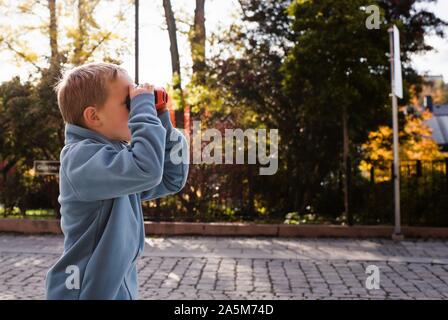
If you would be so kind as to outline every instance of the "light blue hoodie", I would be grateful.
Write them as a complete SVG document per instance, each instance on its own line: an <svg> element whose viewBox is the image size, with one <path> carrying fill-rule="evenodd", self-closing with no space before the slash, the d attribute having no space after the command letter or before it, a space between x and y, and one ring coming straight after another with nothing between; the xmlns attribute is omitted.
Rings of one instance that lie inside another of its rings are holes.
<svg viewBox="0 0 448 320"><path fill-rule="evenodd" d="M179 192L185 185L188 173L188 152L186 139L177 129L173 128L168 111L158 117L154 105L154 94L144 93L132 99L128 125L133 135L130 144L109 140L102 135L91 130L71 124L65 124L65 145L61 152L60 183L61 225L64 236L64 252L57 262L48 270L46 278L46 299L138 299L137 261L144 248L144 228L141 201L153 199ZM170 154L171 150L184 160L177 164L171 160Z"/></svg>

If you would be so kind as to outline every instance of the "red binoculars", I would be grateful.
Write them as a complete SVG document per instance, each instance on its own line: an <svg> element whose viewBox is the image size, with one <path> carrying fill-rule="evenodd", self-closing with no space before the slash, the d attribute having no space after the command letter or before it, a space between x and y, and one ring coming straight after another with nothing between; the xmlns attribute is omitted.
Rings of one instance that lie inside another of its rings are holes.
<svg viewBox="0 0 448 320"><path fill-rule="evenodd" d="M156 109L159 109L164 107L168 101L168 95L165 89L163 88L156 88L155 90L154 88L155 104ZM129 111L130 109L130 102L131 100L129 94L126 98L126 105L128 109Z"/></svg>

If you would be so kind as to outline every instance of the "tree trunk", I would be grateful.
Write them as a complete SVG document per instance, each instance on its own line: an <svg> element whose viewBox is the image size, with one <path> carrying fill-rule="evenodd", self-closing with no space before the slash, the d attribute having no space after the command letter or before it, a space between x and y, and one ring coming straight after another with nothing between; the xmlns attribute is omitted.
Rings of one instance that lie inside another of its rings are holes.
<svg viewBox="0 0 448 320"><path fill-rule="evenodd" d="M247 212L248 218L249 216L251 220L253 219L255 215L254 200L255 196L254 191L254 186L253 167L252 165L248 165L248 201Z"/></svg>
<svg viewBox="0 0 448 320"><path fill-rule="evenodd" d="M177 29L174 14L172 9L171 0L163 0L163 5L165 13L165 17L169 36L170 42L170 49L172 69L173 81L173 86L175 90L179 92L181 107L175 116L176 122L176 127L184 127L183 114L185 105L182 87L181 74L180 62L177 39Z"/></svg>
<svg viewBox="0 0 448 320"><path fill-rule="evenodd" d="M4 217L6 217L7 213L7 209L6 204L7 200L4 192L0 193L0 199L4 207L3 216ZM1 185L2 190L5 190L6 186L7 174L7 172L2 170L2 187Z"/></svg>
<svg viewBox="0 0 448 320"><path fill-rule="evenodd" d="M190 43L192 56L193 66L193 74L200 85L205 83L205 77L204 73L206 65L205 62L205 42L206 38L205 21L205 0L196 0L196 5L194 19L194 23L190 31Z"/></svg>
<svg viewBox="0 0 448 320"><path fill-rule="evenodd" d="M84 0L78 0L77 5L77 13L78 29L78 33L74 45L75 46L74 51L73 64L76 66L82 64L84 60L83 55L85 40L84 40L87 35L87 32L85 27L84 18L86 14L85 5Z"/></svg>
<svg viewBox="0 0 448 320"><path fill-rule="evenodd" d="M174 78L174 76L178 77L178 81L174 83L175 87L179 88L181 83L181 78L180 61L178 48L177 37L177 29L173 11L172 9L171 0L163 0L163 5L165 13L165 17L170 41L170 51L171 55L172 73Z"/></svg>
<svg viewBox="0 0 448 320"><path fill-rule="evenodd" d="M56 0L48 0L48 6L50 17L49 29L50 47L51 51L50 64L50 70L59 70L59 59L58 36L57 14L56 11Z"/></svg>
<svg viewBox="0 0 448 320"><path fill-rule="evenodd" d="M351 182L351 161L349 153L349 142L348 121L348 117L347 108L344 104L342 114L343 136L343 185L344 199L345 217L348 225L353 225L353 216L351 210L350 200Z"/></svg>

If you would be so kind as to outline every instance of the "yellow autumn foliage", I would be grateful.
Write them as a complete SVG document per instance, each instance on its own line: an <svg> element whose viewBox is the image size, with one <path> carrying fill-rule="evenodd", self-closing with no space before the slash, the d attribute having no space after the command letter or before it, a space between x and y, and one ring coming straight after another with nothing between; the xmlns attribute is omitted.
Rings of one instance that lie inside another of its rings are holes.
<svg viewBox="0 0 448 320"><path fill-rule="evenodd" d="M440 151L438 146L431 136L431 128L423 122L432 116L430 112L424 111L421 116L406 115L405 120L405 126L399 133L400 146L399 151L400 161L412 160L431 161L444 159L446 155ZM369 177L372 166L375 165L375 181L385 181L390 180L391 174L391 166L393 158L393 132L391 127L387 126L380 126L377 130L369 133L367 142L362 145L365 160L360 161L359 168L363 176Z"/></svg>

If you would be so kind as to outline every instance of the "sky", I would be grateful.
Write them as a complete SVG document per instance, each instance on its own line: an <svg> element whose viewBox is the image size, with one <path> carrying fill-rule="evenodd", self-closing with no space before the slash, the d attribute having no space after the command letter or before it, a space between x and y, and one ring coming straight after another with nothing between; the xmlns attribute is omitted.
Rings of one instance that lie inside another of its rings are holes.
<svg viewBox="0 0 448 320"><path fill-rule="evenodd" d="M161 1L140 0L140 71L139 75L140 83L146 82L163 86L171 82L171 65L168 34L165 28L164 13ZM435 48L432 52L412 56L412 65L420 74L427 73L434 75L443 75L445 82L448 82L448 36L445 40L429 34L426 41ZM220 28L225 28L238 18L238 7L237 0L206 0L206 30L208 35L219 32ZM11 79L14 75L18 75L25 81L34 68L24 65L19 66L12 58L11 54L0 51L0 82ZM133 24L133 8L129 7L127 14L129 18L124 25L120 25L115 29L127 38L128 52L122 57L123 65L134 78L134 56L133 39L134 35ZM179 32L178 37L181 65L185 67L184 74L188 74L191 65L190 50L186 34ZM191 22L194 11L194 0L172 0L173 8L176 13L176 17L187 17ZM448 0L439 0L437 4L425 4L421 5L436 13L439 17L448 21ZM42 55L46 53L48 45L38 37L30 35L28 45ZM104 23L110 21L110 11L116 9L113 5L105 4L108 6L99 11L98 23ZM186 31L186 25L178 22L178 29ZM10 18L10 23L14 25L14 18ZM2 18L5 22L7 18L3 15Z"/></svg>
<svg viewBox="0 0 448 320"><path fill-rule="evenodd" d="M443 75L444 81L448 84L448 28L446 28L446 38L444 39L434 36L427 36L427 43L435 49L422 55L416 55L412 56L412 63L415 69L421 74L426 73L426 72L432 75ZM421 6L426 8L430 11L434 12L438 17L448 22L448 0L440 0L435 4L422 4Z"/></svg>
<svg viewBox="0 0 448 320"><path fill-rule="evenodd" d="M171 60L169 48L170 44L165 24L164 10L162 6L162 1L140 0L140 26L139 39L140 53L139 66L140 70L139 75L140 83L146 82L156 85L165 85L171 82ZM237 0L206 0L206 29L207 35L213 32L219 32L220 28L224 28L232 23L235 19L235 8L237 8ZM123 65L128 71L132 78L134 77L134 9L131 5L126 14L129 18L126 23L110 29L125 36L128 44L128 54L122 57ZM22 80L26 80L30 72L35 69L29 66L20 66L16 64L11 54L1 50L0 55L0 82L11 79L14 75L19 75ZM171 0L177 18L193 20L195 0ZM186 33L178 33L178 42L181 65L187 69L184 73L189 71L191 64L190 49ZM31 48L42 55L48 54L48 47L47 40L31 33L26 40ZM110 13L118 11L118 7L107 3L105 7L99 7L97 19L99 24L110 24ZM3 15L0 19L0 25L7 23L14 25L18 23L14 17L7 17ZM186 24L177 22L177 26L179 31L186 31ZM39 23L39 21L27 20L26 24ZM74 21L66 21L61 18L60 24L69 23ZM8 0L13 4L13 0Z"/></svg>

